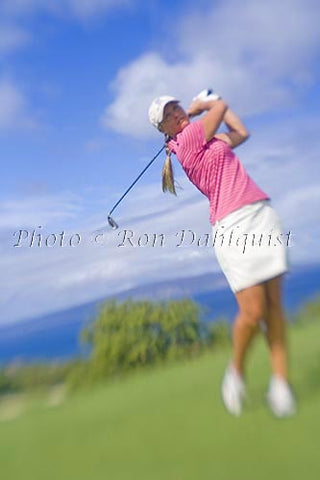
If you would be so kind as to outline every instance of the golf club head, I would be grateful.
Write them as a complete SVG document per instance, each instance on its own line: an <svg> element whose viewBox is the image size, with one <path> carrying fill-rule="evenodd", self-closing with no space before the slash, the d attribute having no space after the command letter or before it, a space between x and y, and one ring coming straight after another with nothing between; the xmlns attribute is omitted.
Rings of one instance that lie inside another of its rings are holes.
<svg viewBox="0 0 320 480"><path fill-rule="evenodd" d="M118 227L118 225L113 218L109 215L108 216L108 222L112 229L117 229Z"/></svg>

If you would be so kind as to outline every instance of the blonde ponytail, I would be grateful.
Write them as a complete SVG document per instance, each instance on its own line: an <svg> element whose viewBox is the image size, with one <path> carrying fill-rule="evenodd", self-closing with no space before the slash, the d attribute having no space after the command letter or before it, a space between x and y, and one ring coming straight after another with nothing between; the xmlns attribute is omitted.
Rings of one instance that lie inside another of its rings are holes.
<svg viewBox="0 0 320 480"><path fill-rule="evenodd" d="M173 171L171 159L171 152L168 147L166 150L167 155L164 164L162 172L162 188L163 192L169 191L173 194L176 195L176 194Z"/></svg>

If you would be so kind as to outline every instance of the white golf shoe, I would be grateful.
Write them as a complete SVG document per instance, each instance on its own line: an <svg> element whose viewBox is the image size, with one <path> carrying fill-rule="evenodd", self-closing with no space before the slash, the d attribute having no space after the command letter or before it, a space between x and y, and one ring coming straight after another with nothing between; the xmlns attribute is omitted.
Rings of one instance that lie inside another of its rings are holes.
<svg viewBox="0 0 320 480"><path fill-rule="evenodd" d="M240 416L242 412L243 403L245 396L245 385L242 377L236 370L233 365L229 365L226 370L222 383L221 390L223 402L225 406L229 413L235 416Z"/></svg>
<svg viewBox="0 0 320 480"><path fill-rule="evenodd" d="M290 416L296 414L296 402L294 396L290 387L287 381L282 378L278 376L273 376L270 381L269 389L267 395L267 400L271 410L274 415L279 418Z"/></svg>

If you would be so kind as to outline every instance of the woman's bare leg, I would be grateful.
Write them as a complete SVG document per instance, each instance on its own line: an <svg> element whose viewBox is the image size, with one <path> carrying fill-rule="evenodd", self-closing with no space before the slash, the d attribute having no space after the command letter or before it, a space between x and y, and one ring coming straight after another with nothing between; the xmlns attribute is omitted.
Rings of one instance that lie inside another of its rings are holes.
<svg viewBox="0 0 320 480"><path fill-rule="evenodd" d="M278 417L290 416L296 412L296 401L287 380L287 367L286 321L282 306L281 293L281 277L273 279L243 290L235 294L240 309L233 328L233 363L226 370L222 384L222 396L225 406L231 414L238 416L242 413L243 400L245 396L245 386L243 378L246 356L252 341L259 329L259 321L264 320L267 328L266 335L270 352L270 357L273 371L267 395L267 399L272 412Z"/></svg>
<svg viewBox="0 0 320 480"><path fill-rule="evenodd" d="M279 276L266 282L267 307L266 312L265 321L267 329L266 336L269 348L272 368L274 374L287 380L288 376L287 342L286 337L286 319L282 304L282 297L281 286L282 276Z"/></svg>
<svg viewBox="0 0 320 480"><path fill-rule="evenodd" d="M266 288L264 283L245 289L235 294L239 308L239 312L236 318L233 329L233 364L235 368L240 375L243 375L246 355L252 341L259 329L259 322L264 318L266 309Z"/></svg>

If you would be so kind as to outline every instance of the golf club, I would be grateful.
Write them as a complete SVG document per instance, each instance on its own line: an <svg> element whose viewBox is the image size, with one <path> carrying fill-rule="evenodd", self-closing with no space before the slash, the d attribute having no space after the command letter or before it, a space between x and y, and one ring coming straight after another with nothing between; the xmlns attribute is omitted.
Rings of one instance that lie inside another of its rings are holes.
<svg viewBox="0 0 320 480"><path fill-rule="evenodd" d="M137 182L145 172L147 170L160 154L166 147L165 143L157 153L138 176L135 180L129 187L117 202L110 211L108 215L108 222L112 229L117 229L118 225L115 221L111 216L111 215L116 208L124 198Z"/></svg>

